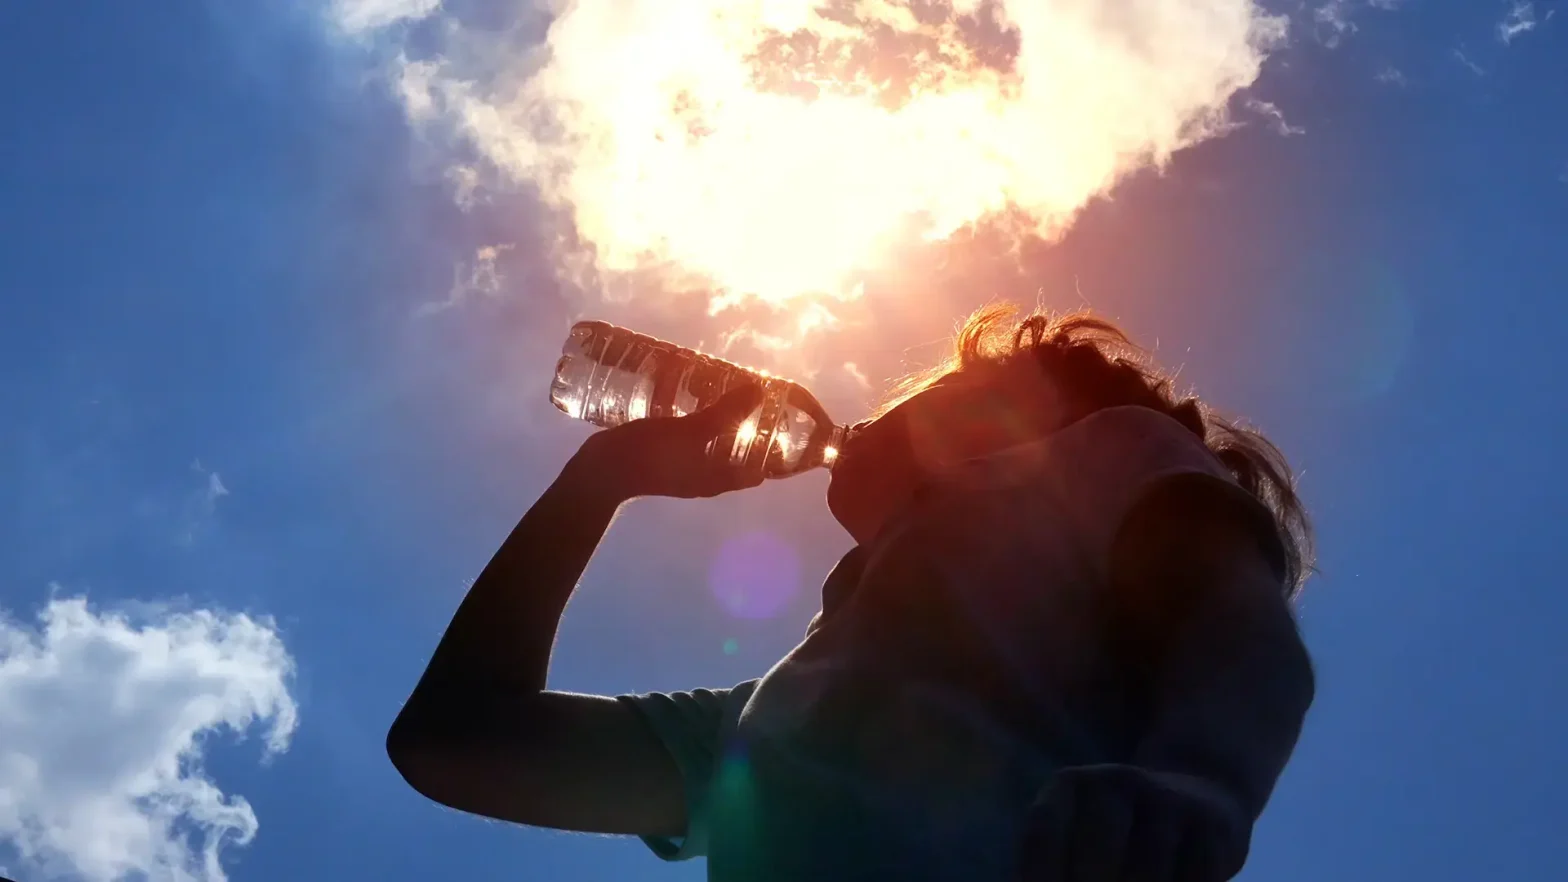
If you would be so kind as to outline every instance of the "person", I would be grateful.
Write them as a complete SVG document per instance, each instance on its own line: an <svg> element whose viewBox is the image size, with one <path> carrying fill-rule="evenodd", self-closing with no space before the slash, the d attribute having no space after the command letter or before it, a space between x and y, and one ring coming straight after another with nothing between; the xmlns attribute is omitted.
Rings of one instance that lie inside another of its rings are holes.
<svg viewBox="0 0 1568 882"><path fill-rule="evenodd" d="M386 738L389 757L407 782L430 799L465 811L540 827L640 836L663 859L707 856L709 880L1039 880L1043 882L1205 882L1233 877L1246 861L1252 829L1295 745L1314 692L1313 670L1291 608L1311 563L1310 526L1283 456L1262 435L1219 417L1196 398L1183 398L1113 324L1087 314L1026 316L993 306L963 324L952 359L906 383L873 419L855 426L831 475L827 505L856 543L825 580L821 606L801 643L762 677L725 689L609 697L551 691L547 675L556 629L569 596L620 506L639 496L708 497L757 484L760 478L708 460L704 447L756 406L756 390L740 391L691 416L640 420L591 435L516 527L473 585Z"/></svg>

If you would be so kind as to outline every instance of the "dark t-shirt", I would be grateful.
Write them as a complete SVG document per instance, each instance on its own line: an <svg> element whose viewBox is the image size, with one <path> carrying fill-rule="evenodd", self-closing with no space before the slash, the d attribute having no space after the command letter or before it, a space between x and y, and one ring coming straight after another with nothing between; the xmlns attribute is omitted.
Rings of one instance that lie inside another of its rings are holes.
<svg viewBox="0 0 1568 882"><path fill-rule="evenodd" d="M707 855L710 880L1011 880L1028 807L1052 773L1065 767L1127 761L1147 722L1146 701L1109 639L1109 557L1119 529L1140 501L1172 487L1210 517L1216 499L1257 528L1260 552L1279 568L1280 548L1269 516L1191 432L1149 408L1121 407L1100 411L1042 440L976 461L924 491L875 541L846 555L824 585L824 612L802 643L761 678L724 690L626 696L663 740L682 771L688 794L688 835L679 839L648 839L651 849L668 860Z"/></svg>

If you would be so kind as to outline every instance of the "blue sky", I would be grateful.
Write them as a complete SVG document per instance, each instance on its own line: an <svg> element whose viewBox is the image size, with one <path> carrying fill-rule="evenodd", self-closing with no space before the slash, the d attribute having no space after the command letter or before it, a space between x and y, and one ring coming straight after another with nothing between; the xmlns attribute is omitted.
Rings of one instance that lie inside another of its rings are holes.
<svg viewBox="0 0 1568 882"><path fill-rule="evenodd" d="M417 132L382 76L383 38L345 36L311 3L0 4L0 365L0 795L0 866L19 879L417 879L701 879L701 865L660 866L634 842L524 830L439 809L403 785L384 758L380 741L467 583L587 429L553 412L543 395L558 344L572 318L593 314L701 343L725 330L698 302L608 298L565 280L543 237L549 221L524 187L455 200L452 166L474 167L473 150ZM1261 423L1296 462L1320 531L1322 574L1309 585L1301 614L1321 687L1300 748L1260 829L1245 880L1554 880L1568 862L1560 739L1568 697L1561 675L1568 481L1559 465L1568 391L1558 353L1568 322L1568 15L1555 3L1314 2L1284 6L1292 27L1251 88L1232 99L1237 128L1178 154L1165 172L1140 171L1088 207L1062 241L1003 256L981 247L912 288L868 291L865 331L810 343L830 411L854 419L889 377L927 356L958 315L998 295L1073 307L1081 298L1124 323L1213 402ZM725 685L760 674L802 633L820 577L848 544L822 507L820 473L709 503L639 502L620 518L567 615L553 674L559 688L613 692ZM710 591L710 565L722 547L760 533L799 570L777 617L739 620ZM476 30L507 31L503 13L449 2ZM91 824L111 817L140 832L104 846ZM538 33L546 18L530 12L511 35ZM864 389L835 366L847 360L873 381Z"/></svg>

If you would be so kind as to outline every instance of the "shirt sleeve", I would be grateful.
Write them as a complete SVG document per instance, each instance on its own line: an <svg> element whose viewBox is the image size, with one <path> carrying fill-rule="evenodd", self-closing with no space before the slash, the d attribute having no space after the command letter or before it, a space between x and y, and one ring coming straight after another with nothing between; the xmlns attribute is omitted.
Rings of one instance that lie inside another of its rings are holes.
<svg viewBox="0 0 1568 882"><path fill-rule="evenodd" d="M687 816L687 830L683 837L641 837L657 856L668 861L679 861L707 855L710 834L709 799L714 772L726 739L733 731L741 709L754 689L756 681L748 681L729 689L698 689L685 692L626 695L616 699L635 709L659 739L677 765L683 783Z"/></svg>

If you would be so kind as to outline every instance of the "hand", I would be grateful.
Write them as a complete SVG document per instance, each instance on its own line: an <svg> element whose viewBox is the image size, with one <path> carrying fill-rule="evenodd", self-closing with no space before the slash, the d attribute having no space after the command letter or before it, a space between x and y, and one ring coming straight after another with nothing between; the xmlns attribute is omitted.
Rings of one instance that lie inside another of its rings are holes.
<svg viewBox="0 0 1568 882"><path fill-rule="evenodd" d="M1021 855L1021 882L1223 882L1238 874L1247 854L1251 825L1214 785L1191 776L1160 773L1126 765L1098 765L1064 769L1054 777L1033 806Z"/></svg>
<svg viewBox="0 0 1568 882"><path fill-rule="evenodd" d="M762 403L763 390L756 385L728 392L715 403L691 415L679 417L652 417L634 420L590 436L568 467L581 479L622 501L641 496L704 498L759 485L764 478L758 469L732 465L726 456L710 454L709 447L716 439L733 437L736 427Z"/></svg>

